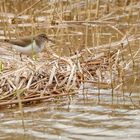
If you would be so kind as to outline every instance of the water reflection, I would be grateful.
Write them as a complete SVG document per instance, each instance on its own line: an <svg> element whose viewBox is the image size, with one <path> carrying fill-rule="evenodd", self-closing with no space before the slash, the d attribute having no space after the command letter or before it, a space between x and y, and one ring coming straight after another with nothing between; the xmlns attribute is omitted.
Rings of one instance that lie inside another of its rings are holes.
<svg viewBox="0 0 140 140"><path fill-rule="evenodd" d="M47 103L43 103L39 105L31 107L25 107L25 132L22 126L21 118L19 111L15 109L7 113L9 111L3 112L5 116L1 118L0 124L0 132L1 134L0 138L5 139L12 139L14 136L14 139L57 139L69 139L67 140L76 139L91 139L95 138L104 139L104 137L111 139L123 139L127 138L132 139L139 139L140 135L139 133L140 125L140 116L139 118L140 111L138 107L138 94L131 98L133 100L128 99L127 93L125 93L125 97L118 97L114 97L114 102L113 102L109 99L113 98L107 89L105 94L101 93L106 90L100 92L101 99L98 103L99 95L95 93L95 89L94 92L88 93L84 96L79 94L74 97L73 99L69 100L58 101ZM117 99L121 101L116 103ZM125 98L123 102L122 101Z"/></svg>

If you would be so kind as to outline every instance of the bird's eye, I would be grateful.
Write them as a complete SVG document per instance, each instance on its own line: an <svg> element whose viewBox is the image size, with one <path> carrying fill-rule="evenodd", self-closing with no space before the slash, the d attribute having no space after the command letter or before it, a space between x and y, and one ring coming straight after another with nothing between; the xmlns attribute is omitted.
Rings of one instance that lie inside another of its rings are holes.
<svg viewBox="0 0 140 140"><path fill-rule="evenodd" d="M42 37L45 38L46 38L46 35L42 34Z"/></svg>

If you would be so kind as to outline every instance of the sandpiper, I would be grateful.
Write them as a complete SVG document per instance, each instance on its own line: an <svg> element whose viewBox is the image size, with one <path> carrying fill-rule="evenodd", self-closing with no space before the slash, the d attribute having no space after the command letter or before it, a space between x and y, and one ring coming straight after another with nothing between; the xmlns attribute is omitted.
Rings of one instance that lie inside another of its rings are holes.
<svg viewBox="0 0 140 140"><path fill-rule="evenodd" d="M5 42L10 43L8 44L12 44L11 45L12 50L14 50L19 53L20 53L21 56L21 54L30 55L36 54L42 51L45 47L45 42L48 41L52 41L52 42L54 41L50 39L45 35L47 34L39 34L39 35L21 38L20 39L16 39L8 40L10 39L5 39Z"/></svg>

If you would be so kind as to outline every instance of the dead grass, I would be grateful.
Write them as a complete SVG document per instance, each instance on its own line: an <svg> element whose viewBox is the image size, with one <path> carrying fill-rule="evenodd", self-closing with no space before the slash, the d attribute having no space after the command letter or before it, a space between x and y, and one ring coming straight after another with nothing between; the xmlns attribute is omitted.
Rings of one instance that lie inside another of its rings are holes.
<svg viewBox="0 0 140 140"><path fill-rule="evenodd" d="M105 2L98 0L97 2L91 1L61 1L49 3L44 1L37 0L32 3L29 1L24 3L20 9L17 6L17 11L13 9L9 10L6 2L1 2L1 12L0 17L3 31L4 31L3 37L9 38L23 36L31 34L36 34L39 32L44 32L57 41L53 48L43 52L39 55L37 60L35 61L30 58L24 57L23 61L19 60L19 56L8 50L5 44L1 43L0 54L0 106L19 104L19 101L26 104L30 102L45 100L50 100L54 98L65 97L69 97L77 93L77 89L84 83L93 83L95 87L102 88L109 88L113 91L122 89L127 81L127 74L131 71L133 76L137 75L140 76L138 70L134 71L134 67L139 67L140 61L140 49L139 45L140 35L139 24L140 20L139 16L140 2L133 0L131 2L128 0L119 3L117 0L112 2ZM138 76L133 82L134 86L135 86ZM9 16L9 12L13 13L13 15Z"/></svg>

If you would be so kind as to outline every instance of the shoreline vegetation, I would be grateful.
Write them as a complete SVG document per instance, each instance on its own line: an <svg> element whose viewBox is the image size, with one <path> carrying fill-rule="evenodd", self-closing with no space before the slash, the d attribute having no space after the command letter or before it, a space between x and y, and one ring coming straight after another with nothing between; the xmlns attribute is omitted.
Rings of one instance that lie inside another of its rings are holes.
<svg viewBox="0 0 140 140"><path fill-rule="evenodd" d="M83 92L87 87L83 85L92 84L91 88L102 89L111 89L113 97L117 91L124 96L125 90L128 90L130 97L133 93L133 88L137 87L140 75L139 71L140 63L140 2L133 0L129 0L121 1L117 0L107 1L99 0L79 1L81 0L72 1L66 0L49 2L37 0L31 2L25 1L22 5L18 4L21 0L14 1L0 2L0 23L1 25L0 30L4 32L0 34L0 40L7 38L17 38L28 35L44 32L56 41L56 43L52 45L54 47L48 47L43 52L36 56L36 60L34 60L30 57L24 56L23 61L21 61L19 55L12 51L8 50L8 46L1 41L0 46L0 108L9 107L14 107L19 104L20 106L42 101L49 101L63 97L70 98L80 90ZM131 76L132 81L131 86L127 87L128 80ZM13 4L17 9L12 8Z"/></svg>

